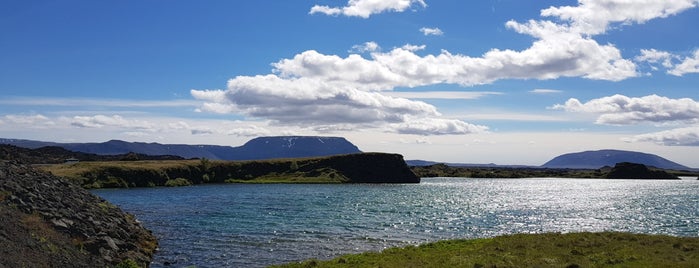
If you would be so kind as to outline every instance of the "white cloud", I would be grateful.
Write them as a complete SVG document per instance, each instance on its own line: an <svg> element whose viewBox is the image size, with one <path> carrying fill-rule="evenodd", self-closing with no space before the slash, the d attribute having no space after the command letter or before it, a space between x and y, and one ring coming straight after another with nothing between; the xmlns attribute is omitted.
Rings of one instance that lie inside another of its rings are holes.
<svg viewBox="0 0 699 268"><path fill-rule="evenodd" d="M399 122L403 121L405 115L434 116L438 114L435 107L425 103L398 98L389 97L373 92L360 91L350 87L315 79L299 78L284 79L275 75L267 75L254 77L240 76L228 81L228 90L220 94L204 93L206 95L218 95L219 99L204 99L218 103L234 105L237 110L249 116L271 119L279 123L327 124L344 123ZM192 90L192 94L195 98L202 95L202 91Z"/></svg>
<svg viewBox="0 0 699 268"><path fill-rule="evenodd" d="M420 119L412 119L405 122L393 125L393 127L396 132L402 134L429 135L455 135L469 133L486 133L489 127L466 123L460 120L452 119L432 119L428 120Z"/></svg>
<svg viewBox="0 0 699 268"><path fill-rule="evenodd" d="M370 41L360 45L354 45L350 51L348 52L353 53L359 53L372 52L379 51L380 47L376 42Z"/></svg>
<svg viewBox="0 0 699 268"><path fill-rule="evenodd" d="M424 27L420 29L420 33L421 32L426 36L432 35L439 36L443 35L444 33L441 29L434 27L436 28L430 28Z"/></svg>
<svg viewBox="0 0 699 268"><path fill-rule="evenodd" d="M53 122L47 117L43 115L39 114L33 115L6 115L3 117L7 122L11 124L37 125L49 125Z"/></svg>
<svg viewBox="0 0 699 268"><path fill-rule="evenodd" d="M425 7L427 6L424 0L348 0L347 6L341 7L333 7L317 5L314 6L310 9L309 14L321 13L333 16L342 15L351 17L354 16L363 18L367 18L374 14L390 11L397 12L402 12L409 8L415 4Z"/></svg>
<svg viewBox="0 0 699 268"><path fill-rule="evenodd" d="M578 6L573 6L551 7L541 11L541 16L550 16L559 18L571 22L571 27L581 34L594 35L603 33L609 29L611 23L631 24L634 23L641 24L656 18L664 18L681 12L687 9L695 7L699 1L695 0L671 0L657 1L649 0L639 1L617 0L578 0Z"/></svg>
<svg viewBox="0 0 699 268"><path fill-rule="evenodd" d="M681 76L688 73L699 73L699 49L694 51L693 56L684 58L681 63L677 65L671 70L668 71L668 73L677 76Z"/></svg>
<svg viewBox="0 0 699 268"><path fill-rule="evenodd" d="M227 91L213 92L192 90L192 96L200 97L214 105L220 103L233 106L236 111L250 117L266 119L277 125L292 125L310 127L322 132L351 129L382 128L389 132L420 134L448 135L465 134L484 131L487 127L468 124L458 120L441 118L435 107L423 102L388 96L375 92L361 91L349 86L305 77L284 79L275 75L249 77L241 76L229 80Z"/></svg>
<svg viewBox="0 0 699 268"><path fill-rule="evenodd" d="M250 137L269 136L272 134L269 130L252 124L237 126L232 127L224 133L233 136L246 137Z"/></svg>
<svg viewBox="0 0 699 268"><path fill-rule="evenodd" d="M126 119L121 116L117 115L110 116L100 115L96 115L94 116L74 116L71 121L71 125L76 127L85 128L93 128L112 127L128 129L136 129L146 131L157 131L157 125L147 121L139 120L133 120Z"/></svg>
<svg viewBox="0 0 699 268"><path fill-rule="evenodd" d="M538 94L554 94L563 92L561 90L549 89L532 89L534 90L530 90L529 93Z"/></svg>
<svg viewBox="0 0 699 268"><path fill-rule="evenodd" d="M401 92L394 91L390 92L385 92L382 94L389 96L400 98L415 99L468 99L466 100L477 99L491 95L500 95L504 94L500 92L478 91L427 91Z"/></svg>
<svg viewBox="0 0 699 268"><path fill-rule="evenodd" d="M426 48L426 45L417 45L407 44L401 47L404 51L405 50L413 52L423 50Z"/></svg>
<svg viewBox="0 0 699 268"><path fill-rule="evenodd" d="M655 63L661 63L663 67L668 68L672 67L673 63L672 64L672 59L676 57L676 56L666 51L661 51L654 49L641 49L641 55L635 57L635 60L641 62L647 62L652 64Z"/></svg>
<svg viewBox="0 0 699 268"><path fill-rule="evenodd" d="M623 139L624 141L631 142L653 142L659 144L670 146L699 146L699 126L693 126L691 127L680 128L657 132L633 136L633 137Z"/></svg>
<svg viewBox="0 0 699 268"><path fill-rule="evenodd" d="M699 121L699 103L690 98L672 99L656 95L652 95L636 98L629 97L617 94L615 95L591 100L587 102L583 103L574 98L569 99L565 104L557 104L552 107L555 109L559 109L571 112L590 113L599 115L595 123L599 124L622 125L627 125L648 122L658 123L681 122L694 123Z"/></svg>
<svg viewBox="0 0 699 268"><path fill-rule="evenodd" d="M609 45L601 46L591 39L575 38L556 38L549 40L540 40L534 43L532 47L520 52L509 50L492 50L478 58L461 55L455 55L443 50L440 54L420 56L414 52L415 47L395 48L388 52L373 52L370 59L366 59L356 54L352 54L345 58L335 55L325 55L313 50L303 52L290 59L285 59L273 64L275 71L285 78L296 77L312 78L353 87L364 90L388 90L398 87L414 87L444 83L470 86L490 83L502 79L553 79L561 77L580 77L616 81L635 76L635 65L630 61L623 59L617 49Z"/></svg>

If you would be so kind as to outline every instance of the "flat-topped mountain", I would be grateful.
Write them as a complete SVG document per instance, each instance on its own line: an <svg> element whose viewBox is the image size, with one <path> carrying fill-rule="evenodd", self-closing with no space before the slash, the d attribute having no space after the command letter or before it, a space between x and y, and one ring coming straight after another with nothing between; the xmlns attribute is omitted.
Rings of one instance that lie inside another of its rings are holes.
<svg viewBox="0 0 699 268"><path fill-rule="evenodd" d="M656 155L638 152L617 150L600 150L596 151L587 151L560 155L545 163L542 167L547 168L559 168L582 169L598 169L607 166L615 166L617 163L626 162L636 163L663 169L682 170L691 170L691 168L671 161Z"/></svg>
<svg viewBox="0 0 699 268"><path fill-rule="evenodd" d="M313 157L357 153L362 152L354 144L341 137L291 136L278 136L274 137L261 137L253 139L238 147L211 145L162 144L158 143L130 142L115 140L99 143L61 143L14 139L0 139L0 144L8 144L26 148L34 149L47 146L57 146L71 151L103 155L114 155L132 153L151 155L172 155L187 158L205 158L219 160L254 160L278 158Z"/></svg>

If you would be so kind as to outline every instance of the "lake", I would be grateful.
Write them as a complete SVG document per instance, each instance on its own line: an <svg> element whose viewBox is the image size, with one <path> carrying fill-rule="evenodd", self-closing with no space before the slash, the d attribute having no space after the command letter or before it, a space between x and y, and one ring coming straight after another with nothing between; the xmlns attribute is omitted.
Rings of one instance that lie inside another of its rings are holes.
<svg viewBox="0 0 699 268"><path fill-rule="evenodd" d="M388 247L412 245L445 239L489 237L506 234L524 233L599 231L617 231L684 236L699 236L699 180L606 180L584 179L500 179L424 178L420 184L226 184L168 188L105 189L91 191L134 215L159 238L160 246L151 267L179 267L193 265L200 267L260 267L311 258L327 259L344 254L381 250Z"/></svg>

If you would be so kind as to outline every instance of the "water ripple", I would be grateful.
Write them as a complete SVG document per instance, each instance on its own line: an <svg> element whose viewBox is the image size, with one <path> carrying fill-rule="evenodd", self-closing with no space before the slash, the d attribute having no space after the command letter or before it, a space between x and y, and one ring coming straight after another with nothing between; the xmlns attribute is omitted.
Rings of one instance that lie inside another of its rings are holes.
<svg viewBox="0 0 699 268"><path fill-rule="evenodd" d="M468 179L427 178L420 184L392 185L210 185L174 188L152 188L120 190L97 190L93 192L133 213L160 238L160 247L151 267L195 265L199 267L256 267L311 258L327 259L344 254L368 251L379 251L388 247L412 245L444 239L486 237L516 233L603 231L622 231L699 237L699 181L574 180L570 179Z"/></svg>

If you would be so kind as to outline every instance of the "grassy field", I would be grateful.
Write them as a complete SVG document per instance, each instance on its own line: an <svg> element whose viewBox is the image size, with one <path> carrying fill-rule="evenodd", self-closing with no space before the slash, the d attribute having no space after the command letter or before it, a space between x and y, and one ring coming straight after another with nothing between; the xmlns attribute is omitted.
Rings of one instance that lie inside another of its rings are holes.
<svg viewBox="0 0 699 268"><path fill-rule="evenodd" d="M559 234L555 233L539 234L517 234L484 239L464 240L450 240L402 248L392 248L379 252L345 255L331 260L323 261L313 259L298 263L286 264L272 267L381 267L385 268L426 267L564 267L699 267L699 238L676 237L656 235L604 232L602 233L579 233Z"/></svg>

